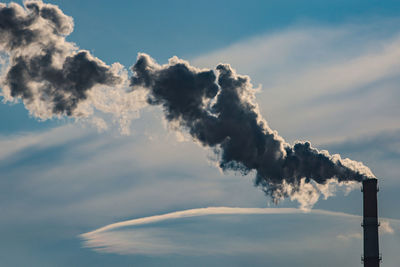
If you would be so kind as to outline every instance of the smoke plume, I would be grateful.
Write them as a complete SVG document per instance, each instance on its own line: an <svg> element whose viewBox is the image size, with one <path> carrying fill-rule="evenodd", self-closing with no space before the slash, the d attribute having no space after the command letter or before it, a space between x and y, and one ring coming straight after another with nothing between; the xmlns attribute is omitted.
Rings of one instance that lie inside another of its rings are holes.
<svg viewBox="0 0 400 267"><path fill-rule="evenodd" d="M326 197L332 193L329 189L331 184L351 184L374 176L370 170L361 163L347 159L341 159L339 155L331 155L326 151L319 151L311 146L310 142L298 142L292 146L270 128L260 114L259 109L255 101L255 91L248 77L239 75L227 64L219 64L215 70L194 68L187 62L174 57L165 65L159 65L146 54L139 54L137 61L132 68L133 75L129 80L127 72L118 62L109 66L85 50L79 50L77 46L65 39L73 31L73 19L65 15L57 6L37 1L26 1L23 7L14 3L7 5L0 3L0 52L7 54L8 64L1 78L2 93L5 100L21 99L32 115L43 119L59 116L84 117L93 114L95 110L111 114L121 123L123 133L128 133L129 122L139 109L147 104L162 106L167 120L183 130L188 131L193 138L204 146L213 149L219 157L219 167L223 170L232 170L247 174L254 171L256 178L255 183L275 200L289 197L303 203L314 203L321 193ZM101 117L96 117L94 121L101 127L106 128ZM130 87L130 92L125 91Z"/></svg>
<svg viewBox="0 0 400 267"><path fill-rule="evenodd" d="M167 120L188 131L193 138L204 146L213 148L219 156L219 165L221 169L239 171L245 174L255 170L256 178L256 184L275 200L285 197L293 197L301 191L310 197L320 185L325 185L335 179L338 183L359 182L367 178L374 177L371 171L361 163L346 159L341 159L339 155L331 155L326 151L319 151L311 146L310 142L299 142L292 146L285 142L276 131L271 130L260 114L259 109L255 101L255 90L251 85L249 77L238 75L228 64L220 64L216 67L216 71L204 69L196 69L187 62L174 57L166 65L160 66L146 54L139 54L136 64L131 68L134 74L131 79L132 88L148 88L148 104L162 106ZM311 180L318 185L309 187Z"/></svg>
<svg viewBox="0 0 400 267"><path fill-rule="evenodd" d="M1 84L5 100L21 99L31 114L42 119L46 119L56 116L62 116L83 117L93 113L93 108L121 117L128 116L124 114L117 114L121 110L116 105L123 105L130 111L134 111L130 98L121 99L128 96L125 92L117 89L123 87L127 80L126 74L120 64L116 63L109 66L85 50L79 50L77 46L65 39L72 31L74 26L72 18L64 14L57 6L37 1L26 1L23 7L15 3L6 4L0 3L0 51L7 56L8 66L2 75ZM114 96L113 100L106 100L110 94Z"/></svg>

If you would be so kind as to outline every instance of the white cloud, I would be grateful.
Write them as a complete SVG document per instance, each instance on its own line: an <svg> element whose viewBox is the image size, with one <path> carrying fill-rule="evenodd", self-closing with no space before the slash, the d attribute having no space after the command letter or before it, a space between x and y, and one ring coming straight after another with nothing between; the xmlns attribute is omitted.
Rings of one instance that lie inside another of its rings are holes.
<svg viewBox="0 0 400 267"><path fill-rule="evenodd" d="M391 226L389 221L383 220L380 223L380 229L381 231L379 232L386 234L394 234L395 232L393 228Z"/></svg>
<svg viewBox="0 0 400 267"><path fill-rule="evenodd" d="M315 142L339 141L362 134L400 128L398 120L400 109L395 99L399 98L397 87L400 78L400 32L396 30L397 20L377 21L372 25L345 24L334 27L314 27L310 26L290 28L285 31L264 35L240 42L231 46L199 57L191 62L195 65L213 67L220 62L229 63L242 74L248 74L255 84L262 83L263 91L256 96L260 107L270 126L292 141L299 139L310 139Z"/></svg>
<svg viewBox="0 0 400 267"><path fill-rule="evenodd" d="M360 232L343 234L340 234L336 236L338 240L348 241L354 239L362 239L363 237L361 229ZM395 232L393 228L391 226L389 221L387 220L382 220L380 223L380 234L394 234ZM400 221L398 220L389 219L392 220L398 224Z"/></svg>
<svg viewBox="0 0 400 267"><path fill-rule="evenodd" d="M84 136L89 134L90 132L86 131L86 132L78 127L70 125L66 125L59 127L55 128L39 133L21 133L17 135L9 136L0 136L0 160L4 160L8 157L23 150L31 147L40 148L44 148L67 143L68 142L75 139L84 137Z"/></svg>
<svg viewBox="0 0 400 267"><path fill-rule="evenodd" d="M167 135L160 122L152 118L146 121L138 120L134 126L139 129L133 136L121 136L115 132L98 133L93 129L72 125L64 126L39 133L24 134L20 136L4 137L0 138L1 152L0 150L2 181L3 188L8 188L3 196L12 198L0 206L4 208L4 221L22 220L33 221L61 219L77 225L87 223L91 225L105 224L111 220L136 214L141 215L169 210L173 207L187 208L202 205L231 205L264 206L266 199L262 192L252 185L251 177L244 178L230 174L222 174L206 160L208 151L191 142L178 142L173 134ZM43 203L42 199L52 200ZM148 138L147 131L153 138ZM17 199L11 196L20 195Z"/></svg>
<svg viewBox="0 0 400 267"><path fill-rule="evenodd" d="M360 233L352 233L348 234L341 234L337 235L337 237L339 240L348 241L352 239L362 239L362 234Z"/></svg>
<svg viewBox="0 0 400 267"><path fill-rule="evenodd" d="M316 242L315 232L307 237L310 233L302 233L298 231L320 231L321 238L326 240L336 236L337 240L346 241L354 239L362 240L362 228L355 222L363 220L361 216L346 213L315 209L306 211L301 209L291 208L248 208L226 207L210 207L185 210L113 223L89 232L80 235L84 242L83 246L99 252L123 254L180 254L193 255L239 253L251 252L258 253L264 253L272 250L271 246L285 250L277 244L281 241L273 240L265 241L261 235L258 240L251 236L246 229L248 222L268 222L260 227L267 229L276 222L263 215L292 215L291 220L299 223L302 219L301 215L306 215L310 220L301 227L298 225L292 232L288 229L280 234L284 240L288 234L293 246L296 242L295 235L291 236L293 231L302 236L301 242L308 238L314 239L309 242ZM389 220L396 224L400 224L400 220L384 218L381 224L381 234L393 234L394 230L389 224ZM337 234L329 228L329 223L340 225L339 229L352 229L359 226L359 232ZM312 226L316 216L320 216L320 220L326 220L325 228L317 230ZM235 231L245 231L244 237L231 236L229 228L231 224ZM197 225L206 224L207 231L194 227L198 232L190 231L192 224ZM226 236L221 237L218 226L225 225ZM279 221L283 223L284 217L280 217ZM231 245L240 243L240 246ZM175 229L174 225L178 225Z"/></svg>
<svg viewBox="0 0 400 267"><path fill-rule="evenodd" d="M253 243L248 240L241 240L243 246L230 246L228 240L218 240L222 245L216 248L213 244L210 248L204 247L201 237L190 232L190 237L185 236L184 230L172 231L167 227L158 227L153 225L164 222L180 220L186 218L222 215L260 215L309 214L347 218L348 219L359 219L359 216L344 213L321 210L311 210L307 212L301 209L289 208L244 208L222 207L209 207L203 208L186 210L114 223L84 234L80 235L84 240L84 247L88 247L100 252L116 253L121 254L167 254L171 253L186 254L198 254L223 253L243 252L249 250L260 251L258 240ZM188 238L192 241L191 245L183 245ZM243 217L236 217L238 219L242 221ZM186 227L181 225L180 230ZM232 220L225 223L232 223Z"/></svg>
<svg viewBox="0 0 400 267"><path fill-rule="evenodd" d="M94 235L98 233L116 229L123 227L139 225L153 223L171 219L175 219L200 216L220 214L287 214L300 213L303 211L299 209L289 208L243 208L221 207L209 207L207 208L193 209L169 213L167 214L153 216L120 222L108 225L88 233L81 235L85 238L89 238Z"/></svg>

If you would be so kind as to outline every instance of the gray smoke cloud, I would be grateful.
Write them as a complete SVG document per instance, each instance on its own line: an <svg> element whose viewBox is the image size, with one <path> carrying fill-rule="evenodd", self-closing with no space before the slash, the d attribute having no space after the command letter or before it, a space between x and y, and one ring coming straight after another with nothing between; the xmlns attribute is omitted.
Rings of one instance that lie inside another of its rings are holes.
<svg viewBox="0 0 400 267"><path fill-rule="evenodd" d="M194 68L187 62L174 57L165 65L159 65L146 54L139 54L137 61L132 68L133 76L129 79L126 70L118 63L109 66L85 50L79 50L77 46L65 39L73 31L73 19L62 12L57 6L37 1L26 1L23 7L13 2L7 5L0 3L0 52L7 54L8 64L1 77L2 96L7 100L21 99L32 115L44 119L56 116L88 116L96 110L113 115L120 124L122 133L129 133L129 123L139 109L149 104L162 106L168 121L186 131L197 141L206 147L213 149L219 158L219 167L223 170L232 170L247 174L253 171L256 175L256 185L261 187L272 199L277 200L287 197L297 200L305 206L314 204L320 194L331 195L331 185L351 184L374 176L370 170L361 163L322 151L313 148L309 142L298 142L292 146L270 128L260 114L255 98L255 91L248 76L239 75L227 64L219 64L215 70ZM100 117L93 119L100 128L106 128L104 120ZM130 85L132 92L126 92Z"/></svg>
<svg viewBox="0 0 400 267"><path fill-rule="evenodd" d="M3 72L1 79L2 94L6 101L11 101L21 99L32 115L43 119L47 119L56 116L62 116L83 117L93 113L93 108L122 117L126 124L127 118L132 117L122 113L118 105L123 105L127 111L134 111L132 99L122 99L127 96L123 90L116 92L117 88L122 88L127 81L127 75L120 64L116 63L109 66L85 50L80 50L74 43L66 41L66 37L73 31L73 19L62 12L57 6L37 1L25 1L23 6L14 3L6 4L0 3L0 51L6 55L8 62L7 67ZM109 95L113 95L113 101L107 100ZM97 122L105 124L98 117ZM103 88L108 86L108 91ZM99 90L102 85L103 90Z"/></svg>
<svg viewBox="0 0 400 267"><path fill-rule="evenodd" d="M255 170L256 176L255 183L275 200L294 195L307 188L307 184L314 183L318 185L325 185L333 179L339 183L358 182L374 176L370 170L361 163L347 159L341 159L339 155L331 155L326 151L319 151L311 146L310 142L299 142L292 146L285 142L276 131L271 130L260 114L259 109L255 101L255 90L251 84L249 77L238 75L228 64L219 64L215 71L206 69L198 69L175 57L170 60L169 64L160 66L146 54L139 54L137 61L132 68L133 73L131 84L133 90L144 87L148 90L148 104L162 106L167 120L188 131L192 137L204 146L213 148L219 156L219 165L221 169L239 171L245 174ZM308 195L313 194L313 190L308 190Z"/></svg>

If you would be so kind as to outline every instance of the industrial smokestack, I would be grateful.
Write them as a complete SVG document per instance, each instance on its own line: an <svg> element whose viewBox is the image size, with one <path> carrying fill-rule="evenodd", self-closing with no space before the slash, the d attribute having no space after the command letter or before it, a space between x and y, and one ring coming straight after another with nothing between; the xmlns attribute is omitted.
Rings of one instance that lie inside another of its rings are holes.
<svg viewBox="0 0 400 267"><path fill-rule="evenodd" d="M367 179L362 182L363 186L362 190L363 194L363 222L362 224L364 232L364 255L362 259L364 263L364 267L378 267L380 264L381 258L379 254L379 244L378 229L379 223L378 223L377 200L377 194L378 190L377 183L377 179Z"/></svg>

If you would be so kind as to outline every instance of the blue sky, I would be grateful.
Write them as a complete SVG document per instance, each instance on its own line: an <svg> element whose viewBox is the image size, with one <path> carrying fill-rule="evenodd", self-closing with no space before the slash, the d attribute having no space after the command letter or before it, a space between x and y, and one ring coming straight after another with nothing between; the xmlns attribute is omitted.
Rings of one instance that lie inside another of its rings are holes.
<svg viewBox="0 0 400 267"><path fill-rule="evenodd" d="M299 202L288 199L276 206L270 203L261 190L253 186L253 174L244 177L232 172L223 173L216 166L213 153L167 126L158 107L143 108L130 125L130 135L122 135L110 117L104 118L110 127L102 132L87 122L65 118L41 121L32 117L22 104L0 104L0 209L2 213L0 220L0 265L9 266L241 266L355 266L360 263L362 248L360 218L337 214L316 213L254 214L205 214L195 217L177 218L121 227L86 240L80 235L113 223L190 209L213 207L270 208L298 208ZM385 266L396 266L400 260L400 213L398 207L400 144L400 86L400 3L396 1L247 1L86 1L64 1L50 1L74 18L75 28L68 40L89 51L109 64L119 62L127 68L134 63L138 52L146 52L162 64L175 55L190 61L194 66L213 68L220 62L230 63L239 73L249 75L255 87L261 86L257 98L261 113L272 128L291 143L297 140L309 140L317 147L365 163L380 178L379 211L384 223L380 230L380 244ZM314 205L314 209L360 216L362 209L362 195L357 188L347 194L341 190L326 200L322 198Z"/></svg>

